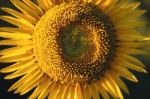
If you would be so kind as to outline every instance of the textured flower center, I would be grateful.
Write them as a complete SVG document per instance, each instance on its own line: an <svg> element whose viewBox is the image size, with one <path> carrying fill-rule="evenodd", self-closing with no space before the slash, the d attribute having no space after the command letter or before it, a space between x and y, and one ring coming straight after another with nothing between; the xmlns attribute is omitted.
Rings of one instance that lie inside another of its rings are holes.
<svg viewBox="0 0 150 99"><path fill-rule="evenodd" d="M88 37L86 37L86 33L81 29L79 28L81 27L67 27L67 30L63 31L65 33L62 33L62 35L60 39L60 45L65 56L69 58L75 59L83 57L87 52L88 54L88 42L89 44L88 39Z"/></svg>
<svg viewBox="0 0 150 99"><path fill-rule="evenodd" d="M37 60L38 60L39 66L43 71L53 79L60 82L65 83L69 83L81 82L79 83L89 82L100 78L104 71L110 66L109 64L113 57L115 50L115 41L113 25L112 24L108 17L97 8L91 4L85 4L81 2L71 2L69 3L64 3L56 6L48 10L43 16L37 24L35 29L34 38L35 48L34 48Z"/></svg>

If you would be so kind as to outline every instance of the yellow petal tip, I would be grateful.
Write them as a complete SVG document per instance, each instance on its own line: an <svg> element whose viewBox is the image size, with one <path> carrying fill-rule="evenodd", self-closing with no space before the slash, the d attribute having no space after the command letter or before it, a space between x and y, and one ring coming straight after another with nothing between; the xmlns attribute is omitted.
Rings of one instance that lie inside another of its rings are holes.
<svg viewBox="0 0 150 99"><path fill-rule="evenodd" d="M132 76L132 77L134 81L134 82L138 83L138 79L134 76Z"/></svg>

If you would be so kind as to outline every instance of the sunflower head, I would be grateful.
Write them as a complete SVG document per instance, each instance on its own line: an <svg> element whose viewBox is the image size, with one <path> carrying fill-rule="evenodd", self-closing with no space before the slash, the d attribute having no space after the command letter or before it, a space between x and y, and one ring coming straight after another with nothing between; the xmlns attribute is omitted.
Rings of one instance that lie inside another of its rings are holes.
<svg viewBox="0 0 150 99"><path fill-rule="evenodd" d="M13 47L5 49L0 51L0 63L9 63L13 62L13 64L0 70L3 73L12 73L6 76L5 79L11 79L22 76L22 78L15 83L9 90L10 91L15 90L15 93L19 93L22 95L34 88L36 88L29 98L32 99L36 98L43 99L47 97L50 99L99 99L101 95L105 99L110 99L109 93L114 98L124 99L120 90L121 89L128 93L128 89L120 77L123 77L132 81L137 82L136 77L128 70L130 69L146 73L146 71L143 63L138 60L134 55L145 54L150 54L142 48L149 47L148 41L149 43L150 38L141 35L136 29L146 24L138 18L146 11L137 9L139 2L129 2L129 0L53 0L10 0L20 11L17 11L10 8L1 8L3 10L12 15L12 16L1 15L0 19L9 22L17 27L0 27L0 37L6 38L0 41L0 45L9 45Z"/></svg>
<svg viewBox="0 0 150 99"><path fill-rule="evenodd" d="M115 37L113 25L108 17L94 5L86 3L82 3L75 1L73 2L63 3L58 6L52 8L47 11L46 13L37 24L35 28L34 33L35 50L38 60L41 69L54 79L59 80L62 82L84 82L91 81L94 79L99 78L99 76L104 69L108 66L109 62L109 60L111 60L114 53L115 47Z"/></svg>

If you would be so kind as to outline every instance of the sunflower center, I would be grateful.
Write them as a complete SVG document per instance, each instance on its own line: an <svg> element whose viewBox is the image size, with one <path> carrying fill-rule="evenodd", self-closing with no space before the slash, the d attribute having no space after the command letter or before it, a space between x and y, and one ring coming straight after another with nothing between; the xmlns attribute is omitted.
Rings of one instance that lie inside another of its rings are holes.
<svg viewBox="0 0 150 99"><path fill-rule="evenodd" d="M112 60L115 49L115 44L114 29L112 24L108 17L101 11L95 6L91 4L87 4L80 2L76 2L75 1L68 3L63 3L59 5L55 6L47 11L40 20L37 24L35 29L34 38L35 47L34 49L38 64L41 69L55 81L59 81L63 83L74 83L78 82L83 83L92 81L100 78L103 73L110 65L110 61Z"/></svg>
<svg viewBox="0 0 150 99"><path fill-rule="evenodd" d="M62 45L61 44L62 48L63 51L65 56L66 55L68 58L75 58L73 59L81 57L87 53L88 49L88 38L86 38L86 36L85 32L81 29L79 28L81 27L71 27L67 28L64 32L63 34L62 32L62 36L60 40L62 42L60 42Z"/></svg>

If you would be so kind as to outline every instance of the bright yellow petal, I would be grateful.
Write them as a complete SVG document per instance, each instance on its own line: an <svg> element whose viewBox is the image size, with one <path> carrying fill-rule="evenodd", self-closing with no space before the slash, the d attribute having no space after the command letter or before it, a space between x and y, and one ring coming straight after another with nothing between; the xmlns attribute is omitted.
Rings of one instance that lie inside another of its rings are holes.
<svg viewBox="0 0 150 99"><path fill-rule="evenodd" d="M7 53L9 54L2 54L4 55L0 57L2 59L11 58L9 57L14 57L15 58L17 56L27 54L32 51L33 46L25 46L19 49L13 50L15 51L19 51L17 52L13 52L9 50L9 52L7 49L7 52L4 53ZM2 53L4 52L0 52L1 53ZM21 51L21 49L22 49L22 50ZM3 51L4 51L4 50L3 49ZM11 52L13 53L10 53ZM5 51L6 51L6 50L5 50Z"/></svg>
<svg viewBox="0 0 150 99"><path fill-rule="evenodd" d="M39 73L38 76L35 76L37 77L25 83L27 84L23 86L25 87L21 90L21 91L20 95L24 95L25 94L35 87L39 85L45 78L44 74L43 73L42 71L40 75Z"/></svg>
<svg viewBox="0 0 150 99"><path fill-rule="evenodd" d="M37 68L39 67L35 66L29 70L32 70L27 74L24 76L18 81L10 87L8 91L12 91L18 88L23 84L24 84L24 82L28 80L28 78L29 80L31 76L32 77L34 73L35 75L35 71L36 73L38 69Z"/></svg>
<svg viewBox="0 0 150 99"><path fill-rule="evenodd" d="M81 87L79 83L77 83L76 86L75 90L75 94L74 98L77 99L83 99L83 95L81 89Z"/></svg>
<svg viewBox="0 0 150 99"><path fill-rule="evenodd" d="M52 4L51 0L44 0L46 1L41 0L37 0L39 5L42 9L46 10L53 6L53 2Z"/></svg>
<svg viewBox="0 0 150 99"><path fill-rule="evenodd" d="M101 94L104 99L110 99L109 95L106 91L105 88L103 88L101 84L98 84L100 94ZM101 83L101 82L100 81L100 83Z"/></svg>
<svg viewBox="0 0 150 99"><path fill-rule="evenodd" d="M30 97L27 98L29 99L34 99L38 97L42 92L45 87L45 83L46 85L49 81L49 78L46 74L44 78L46 78L38 85L34 91L30 96Z"/></svg>
<svg viewBox="0 0 150 99"><path fill-rule="evenodd" d="M28 28L32 30L34 27L35 26L30 23L21 19L19 19L9 16L0 16L0 20L1 19L10 23L19 27L21 27Z"/></svg>
<svg viewBox="0 0 150 99"><path fill-rule="evenodd" d="M114 89L112 89L110 82L107 81L107 79L103 79L100 83L104 89L114 97L118 98L114 91Z"/></svg>
<svg viewBox="0 0 150 99"><path fill-rule="evenodd" d="M21 46L9 48L5 49L0 51L0 55L5 55L9 54L22 52L26 52L32 49L34 47L31 45L27 46Z"/></svg>
<svg viewBox="0 0 150 99"><path fill-rule="evenodd" d="M13 79L21 76L26 74L32 70L30 69L34 66L36 66L34 63L26 67L23 67L19 70L6 76L5 75L5 79Z"/></svg>
<svg viewBox="0 0 150 99"><path fill-rule="evenodd" d="M38 77L42 77L40 76L44 73L42 72L38 69L37 70L34 74L31 74L33 75L29 77L17 90L16 89L14 93L22 93L22 92L28 85L32 84L32 82L36 81L36 80L40 78Z"/></svg>
<svg viewBox="0 0 150 99"><path fill-rule="evenodd" d="M23 61L19 62L12 65L4 68L0 70L0 72L5 73L7 73L15 71L25 67L27 67L34 63L35 61L35 59L29 59L31 60Z"/></svg>
<svg viewBox="0 0 150 99"><path fill-rule="evenodd" d="M2 7L1 9L6 12L12 15L17 18L22 19L23 19L28 22L33 24L37 22L36 21L33 17L27 16L21 13L9 8L6 8Z"/></svg>
<svg viewBox="0 0 150 99"><path fill-rule="evenodd" d="M124 82L123 82L119 76L113 73L114 71L113 72L112 70L111 75L120 88L128 94L129 94L129 91L127 87Z"/></svg>
<svg viewBox="0 0 150 99"><path fill-rule="evenodd" d="M121 66L115 66L113 67L116 72L116 73L125 78L129 80L134 82L138 82L137 78L127 69Z"/></svg>
<svg viewBox="0 0 150 99"><path fill-rule="evenodd" d="M18 56L11 57L5 58L1 58L0 56L0 62L5 63L14 62L25 61L30 59L33 58L33 54L29 53L31 54L26 54Z"/></svg>
<svg viewBox="0 0 150 99"><path fill-rule="evenodd" d="M143 68L145 68L145 66L141 61L134 57L130 55L124 54L122 54L118 56L122 57L128 61L137 65Z"/></svg>
<svg viewBox="0 0 150 99"><path fill-rule="evenodd" d="M30 0L23 0L23 2L27 5L39 15L43 15L44 14L41 8Z"/></svg>
<svg viewBox="0 0 150 99"><path fill-rule="evenodd" d="M1 42L0 40L0 45L20 45L18 46L25 45L31 45L33 42L30 40L2 40Z"/></svg>
<svg viewBox="0 0 150 99"><path fill-rule="evenodd" d="M53 91L49 94L48 99L60 99L58 98L57 98L60 91L60 86L61 86L58 82L56 86L55 86ZM66 96L65 98L61 98L64 99L68 99ZM67 92L67 94L68 94L68 93Z"/></svg>
<svg viewBox="0 0 150 99"><path fill-rule="evenodd" d="M115 93L119 98L120 99L124 99L121 91L120 90L120 89L113 78L111 76L109 73L104 74L106 75L108 79L107 79L110 85L114 91Z"/></svg>
<svg viewBox="0 0 150 99"><path fill-rule="evenodd" d="M20 28L6 27L0 27L0 31L12 33L17 33L15 32L20 33L33 34L33 30Z"/></svg>
<svg viewBox="0 0 150 99"><path fill-rule="evenodd" d="M38 99L45 99L48 95L53 89L56 85L56 82L52 81L48 81L48 83L46 83L44 88L43 89L42 93L39 95Z"/></svg>
<svg viewBox="0 0 150 99"><path fill-rule="evenodd" d="M97 0L95 4L98 5L103 1L101 0Z"/></svg>
<svg viewBox="0 0 150 99"><path fill-rule="evenodd" d="M33 37L31 35L22 33L10 33L4 32L0 32L0 37L6 38L17 39L31 39Z"/></svg>
<svg viewBox="0 0 150 99"><path fill-rule="evenodd" d="M30 16L38 20L40 17L37 13L37 12L33 10L24 3L22 1L18 0L11 0L12 3L21 11L25 14L25 15Z"/></svg>
<svg viewBox="0 0 150 99"><path fill-rule="evenodd" d="M69 85L63 85L64 90L63 91L61 98L62 99L68 99L69 91L68 93L69 87Z"/></svg>
<svg viewBox="0 0 150 99"><path fill-rule="evenodd" d="M143 68L132 63L125 60L120 57L118 59L119 63L117 64L121 64L120 65L133 70L145 73L147 73L147 71Z"/></svg>
<svg viewBox="0 0 150 99"><path fill-rule="evenodd" d="M74 99L75 91L75 87L71 85L70 87L69 85L69 88L68 93L69 91L68 95L69 93L68 98L69 99ZM59 98L58 97L58 99L59 99Z"/></svg>
<svg viewBox="0 0 150 99"><path fill-rule="evenodd" d="M104 10L105 13L109 15L111 11L112 13L114 8L116 10L115 6L116 8L117 4L116 3L120 0L114 0L111 4L111 6ZM121 4L121 6L122 6L122 5Z"/></svg>

